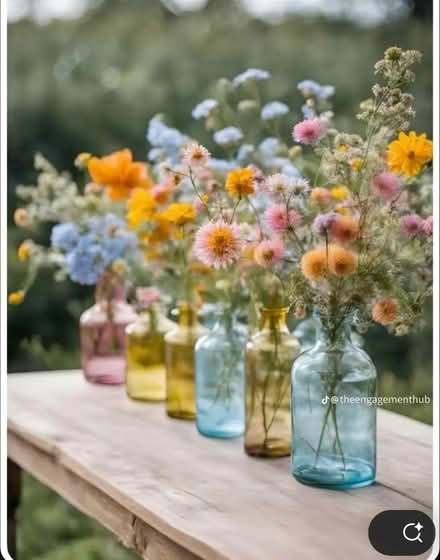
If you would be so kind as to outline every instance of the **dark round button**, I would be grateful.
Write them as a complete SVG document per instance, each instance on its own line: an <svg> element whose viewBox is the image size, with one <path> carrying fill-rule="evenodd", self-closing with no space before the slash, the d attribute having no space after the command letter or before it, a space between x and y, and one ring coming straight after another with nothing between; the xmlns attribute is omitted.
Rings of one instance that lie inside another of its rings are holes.
<svg viewBox="0 0 440 560"><path fill-rule="evenodd" d="M370 542L377 551L385 555L395 556L400 555L418 555L429 550L433 543L435 538L435 528L433 523L429 516L420 511L414 510L386 510L375 516L371 522L369 527L368 534Z"/></svg>

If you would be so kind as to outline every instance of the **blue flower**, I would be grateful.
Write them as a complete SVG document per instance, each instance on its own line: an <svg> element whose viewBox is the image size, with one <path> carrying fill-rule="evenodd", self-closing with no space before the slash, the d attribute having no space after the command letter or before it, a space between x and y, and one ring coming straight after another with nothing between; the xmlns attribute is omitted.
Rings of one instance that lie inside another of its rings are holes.
<svg viewBox="0 0 440 560"><path fill-rule="evenodd" d="M229 126L214 133L213 137L215 142L220 145L226 145L238 142L243 138L243 132L238 128L233 126Z"/></svg>
<svg viewBox="0 0 440 560"><path fill-rule="evenodd" d="M279 140L275 137L266 137L259 145L259 151L266 157L272 157L276 156L279 152L281 145Z"/></svg>
<svg viewBox="0 0 440 560"><path fill-rule="evenodd" d="M266 71L259 69L251 68L240 74L236 76L233 80L233 85L238 86L250 80L265 80L270 78L270 73Z"/></svg>
<svg viewBox="0 0 440 560"><path fill-rule="evenodd" d="M176 129L169 127L162 121L161 115L157 115L151 119L148 126L146 137L150 144L155 148L161 148L167 155L170 161L171 165L177 165L179 159L178 155L181 147L185 144L189 142L189 138ZM160 152L154 152L153 155L158 156Z"/></svg>
<svg viewBox="0 0 440 560"><path fill-rule="evenodd" d="M59 224L53 227L51 234L51 243L52 247L63 250L68 251L74 248L77 244L79 240L80 233L78 228L75 224L70 222Z"/></svg>
<svg viewBox="0 0 440 560"><path fill-rule="evenodd" d="M193 118L197 120L208 117L213 109L217 107L218 103L216 99L206 99L200 103L193 109L192 114Z"/></svg>
<svg viewBox="0 0 440 560"><path fill-rule="evenodd" d="M279 101L273 101L266 104L262 109L261 114L261 118L264 120L270 120L284 115L288 113L290 109L286 104Z"/></svg>
<svg viewBox="0 0 440 560"><path fill-rule="evenodd" d="M306 119L309 119L314 118L316 114L314 110L306 105L305 103L301 108L303 114Z"/></svg>
<svg viewBox="0 0 440 560"><path fill-rule="evenodd" d="M328 85L323 86L316 82L312 80L303 80L297 84L297 88L302 92L305 97L315 96L318 99L322 101L327 99L332 96L335 92L334 86Z"/></svg>
<svg viewBox="0 0 440 560"><path fill-rule="evenodd" d="M67 254L65 260L65 264L70 277L74 281L80 284L89 285L95 284L106 268L107 264L102 246L96 242L94 234L89 233L82 236L76 248Z"/></svg>
<svg viewBox="0 0 440 560"><path fill-rule="evenodd" d="M231 171L238 167L237 161L233 160L228 160L213 158L211 158L209 164L209 165L212 170L225 175Z"/></svg>
<svg viewBox="0 0 440 560"><path fill-rule="evenodd" d="M237 161L241 163L243 161L247 159L255 150L255 149L254 145L250 144L244 144L239 148L237 156Z"/></svg>

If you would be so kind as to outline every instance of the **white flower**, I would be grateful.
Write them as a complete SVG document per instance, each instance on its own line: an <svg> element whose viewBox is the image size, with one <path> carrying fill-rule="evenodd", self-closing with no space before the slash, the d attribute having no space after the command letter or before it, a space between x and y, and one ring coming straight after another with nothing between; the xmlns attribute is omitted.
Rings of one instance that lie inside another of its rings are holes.
<svg viewBox="0 0 440 560"><path fill-rule="evenodd" d="M193 142L184 147L183 151L183 155L182 162L184 166L191 167L201 167L205 166L208 162L210 157L210 153L205 147L201 145L196 142Z"/></svg>
<svg viewBox="0 0 440 560"><path fill-rule="evenodd" d="M214 136L214 140L217 144L222 145L226 145L238 142L243 138L243 133L238 127L230 126L215 132Z"/></svg>
<svg viewBox="0 0 440 560"><path fill-rule="evenodd" d="M270 120L284 115L289 112L289 107L285 104L279 101L273 101L266 104L262 109L261 114L261 118L264 120Z"/></svg>
<svg viewBox="0 0 440 560"><path fill-rule="evenodd" d="M314 96L322 101L325 100L334 95L335 91L334 86L330 85L322 85L312 80L304 80L298 83L297 88L302 92L305 97Z"/></svg>
<svg viewBox="0 0 440 560"><path fill-rule="evenodd" d="M244 144L239 148L238 152L237 157L238 162L242 162L244 160L251 154L255 151L255 149L254 145L250 144Z"/></svg>
<svg viewBox="0 0 440 560"><path fill-rule="evenodd" d="M265 80L270 78L270 73L264 70L251 68L240 74L236 76L233 80L233 85L238 86L250 80Z"/></svg>
<svg viewBox="0 0 440 560"><path fill-rule="evenodd" d="M208 117L213 109L218 106L217 100L213 99L206 99L200 103L193 109L192 114L193 118L197 120Z"/></svg>

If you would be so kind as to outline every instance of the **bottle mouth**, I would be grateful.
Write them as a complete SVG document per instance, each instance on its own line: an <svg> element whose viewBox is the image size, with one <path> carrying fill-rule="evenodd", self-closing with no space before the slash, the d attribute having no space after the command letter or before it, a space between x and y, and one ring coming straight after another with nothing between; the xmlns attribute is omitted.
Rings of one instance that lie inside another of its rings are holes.
<svg viewBox="0 0 440 560"><path fill-rule="evenodd" d="M263 307L261 312L263 316L268 317L275 317L280 315L281 314L287 314L289 310L289 307L285 306L287 307L277 307L273 308L269 307Z"/></svg>

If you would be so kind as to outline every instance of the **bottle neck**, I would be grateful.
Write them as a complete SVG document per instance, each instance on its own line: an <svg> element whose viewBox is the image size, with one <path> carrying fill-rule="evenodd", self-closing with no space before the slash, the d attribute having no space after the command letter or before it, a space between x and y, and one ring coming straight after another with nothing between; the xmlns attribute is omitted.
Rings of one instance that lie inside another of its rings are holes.
<svg viewBox="0 0 440 560"><path fill-rule="evenodd" d="M264 329L284 331L289 332L287 328L286 320L288 312L289 307L283 307L281 308L263 308L261 314L261 328Z"/></svg>
<svg viewBox="0 0 440 560"><path fill-rule="evenodd" d="M126 297L125 288L122 277L111 271L105 271L98 280L95 291L95 297L97 302L108 302L125 301Z"/></svg>
<svg viewBox="0 0 440 560"><path fill-rule="evenodd" d="M178 304L179 316L179 326L182 327L192 328L198 325L197 310L192 306L185 302L181 302Z"/></svg>
<svg viewBox="0 0 440 560"><path fill-rule="evenodd" d="M350 343L351 335L352 315L336 319L335 320L326 318L325 321L321 316L319 310L314 310L313 315L313 319L315 324L316 338L316 343L328 349L334 350L343 349L346 345Z"/></svg>
<svg viewBox="0 0 440 560"><path fill-rule="evenodd" d="M220 306L216 312L216 321L213 328L213 332L229 332L233 330L237 319L237 311L233 310L230 306Z"/></svg>

